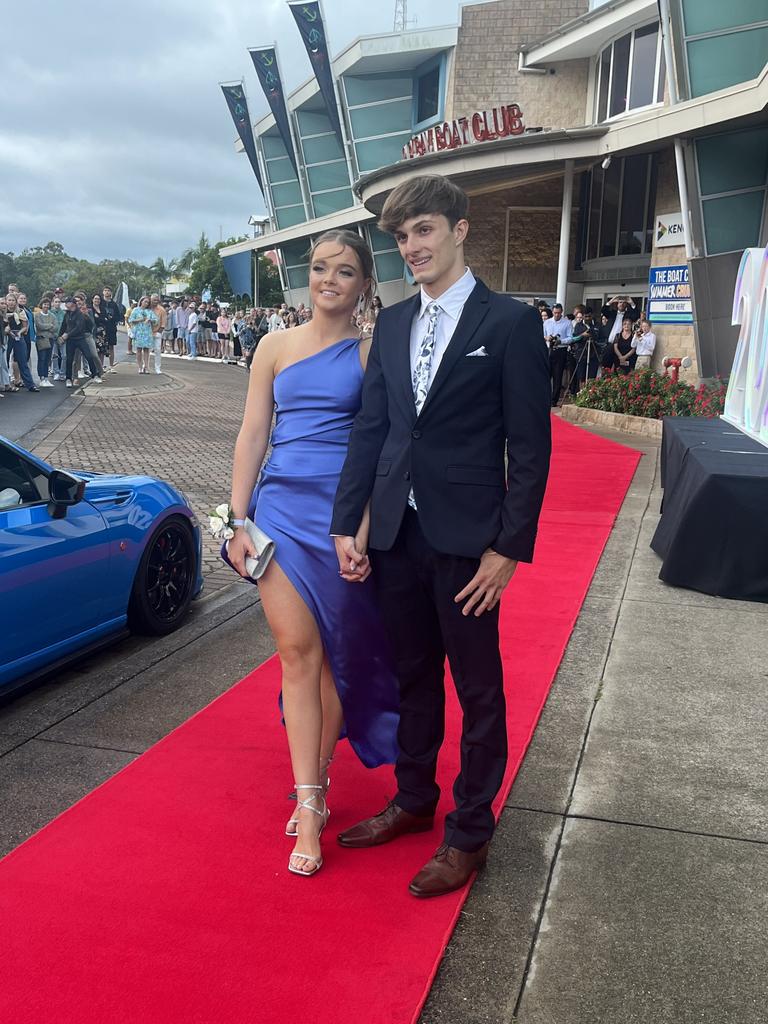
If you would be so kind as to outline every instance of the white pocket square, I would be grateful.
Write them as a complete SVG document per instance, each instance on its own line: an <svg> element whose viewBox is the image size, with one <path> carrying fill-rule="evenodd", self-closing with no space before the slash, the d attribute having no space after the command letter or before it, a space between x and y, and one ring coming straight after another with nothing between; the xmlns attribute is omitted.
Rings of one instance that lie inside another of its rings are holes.
<svg viewBox="0 0 768 1024"><path fill-rule="evenodd" d="M466 354L466 358L473 357L487 357L491 354L484 348L486 347L482 346L481 347L471 352Z"/></svg>

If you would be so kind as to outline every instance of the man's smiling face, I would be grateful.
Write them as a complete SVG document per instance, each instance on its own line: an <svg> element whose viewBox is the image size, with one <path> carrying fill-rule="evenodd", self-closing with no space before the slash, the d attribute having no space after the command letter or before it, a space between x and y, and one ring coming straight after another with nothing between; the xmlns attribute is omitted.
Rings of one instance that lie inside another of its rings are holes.
<svg viewBox="0 0 768 1024"><path fill-rule="evenodd" d="M438 295L464 271L463 242L468 230L468 222L462 219L452 229L446 215L431 213L418 215L403 222L393 233L402 257L407 264L417 283Z"/></svg>

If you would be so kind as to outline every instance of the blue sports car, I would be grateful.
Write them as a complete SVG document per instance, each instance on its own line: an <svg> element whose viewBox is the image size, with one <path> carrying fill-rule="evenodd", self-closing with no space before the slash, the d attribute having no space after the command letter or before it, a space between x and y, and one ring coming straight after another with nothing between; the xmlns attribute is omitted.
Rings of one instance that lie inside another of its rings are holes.
<svg viewBox="0 0 768 1024"><path fill-rule="evenodd" d="M199 525L184 496L168 484L151 477L62 472L0 436L0 696L4 696L74 656L96 648L131 629L155 635L168 634L181 624L193 599L202 589L201 561L202 539Z"/></svg>

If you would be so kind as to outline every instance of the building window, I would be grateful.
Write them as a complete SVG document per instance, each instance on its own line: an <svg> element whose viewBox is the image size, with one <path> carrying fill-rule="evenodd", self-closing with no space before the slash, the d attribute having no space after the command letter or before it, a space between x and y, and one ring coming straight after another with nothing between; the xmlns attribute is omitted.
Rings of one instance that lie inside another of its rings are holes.
<svg viewBox="0 0 768 1024"><path fill-rule="evenodd" d="M315 217L321 217L354 207L354 201L351 189L347 188L341 188L313 194L312 199Z"/></svg>
<svg viewBox="0 0 768 1024"><path fill-rule="evenodd" d="M309 237L290 241L283 244L280 248L289 288L308 288L309 276L309 269L308 262L312 241Z"/></svg>
<svg viewBox="0 0 768 1024"><path fill-rule="evenodd" d="M404 269L404 263L401 257L397 246L392 236L379 230L375 225L368 225L367 229L369 238L369 243L374 256L376 278L379 283L391 281L402 280Z"/></svg>
<svg viewBox="0 0 768 1024"><path fill-rule="evenodd" d="M400 161L402 148L412 135L413 89L412 77L401 74L392 77L384 75L342 76L354 145L356 164L360 174Z"/></svg>
<svg viewBox="0 0 768 1024"><path fill-rule="evenodd" d="M416 108L416 121L420 123L439 116L440 104L440 69L439 64L422 75L415 80Z"/></svg>
<svg viewBox="0 0 768 1024"><path fill-rule="evenodd" d="M597 98L596 121L601 122L610 118L621 116L630 111L650 106L663 101L665 81L665 68L658 22L653 22L620 37L602 50L597 61Z"/></svg>
<svg viewBox="0 0 768 1024"><path fill-rule="evenodd" d="M302 108L296 111L295 122L309 191L313 217L319 217L355 206L350 186L349 166L342 146L325 111Z"/></svg>
<svg viewBox="0 0 768 1024"><path fill-rule="evenodd" d="M582 255L582 261L621 256L646 255L651 252L653 231L653 212L655 208L656 174L655 158L651 154L620 158L614 158L608 168L596 167L589 172L588 224L585 233L585 250Z"/></svg>
<svg viewBox="0 0 768 1024"><path fill-rule="evenodd" d="M690 97L695 97L754 79L762 72L768 53L768 7L763 0L682 0L683 21Z"/></svg>
<svg viewBox="0 0 768 1024"><path fill-rule="evenodd" d="M742 250L760 243L768 186L768 128L751 129L698 139L696 143L696 153L703 222L707 255Z"/></svg>
<svg viewBox="0 0 768 1024"><path fill-rule="evenodd" d="M268 185L277 228L282 229L304 222L307 218L299 183L283 142L279 135L262 134L259 140L266 167Z"/></svg>

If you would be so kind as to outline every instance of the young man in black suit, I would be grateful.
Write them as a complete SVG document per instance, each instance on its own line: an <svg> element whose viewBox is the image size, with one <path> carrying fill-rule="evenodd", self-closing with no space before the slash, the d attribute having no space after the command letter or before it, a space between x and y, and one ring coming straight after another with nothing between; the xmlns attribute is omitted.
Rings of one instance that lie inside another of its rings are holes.
<svg viewBox="0 0 768 1024"><path fill-rule="evenodd" d="M382 812L338 836L343 847L368 847L431 828L440 792L435 780L437 757L444 738L444 661L447 654L463 713L460 773L454 785L455 809L446 817L444 843L409 885L413 896L436 896L459 888L484 864L495 823L491 804L501 785L507 758L505 707L498 629L499 600L519 561L530 561L548 473L550 449L550 395L548 354L537 309L491 291L465 267L463 245L469 229L466 193L445 178L426 174L397 187L386 200L379 227L391 233L421 290L417 295L379 312L363 387L362 406L354 425L336 499L332 524L342 576L350 582L363 580L372 569L383 615L394 651L401 697L396 796Z"/></svg>

